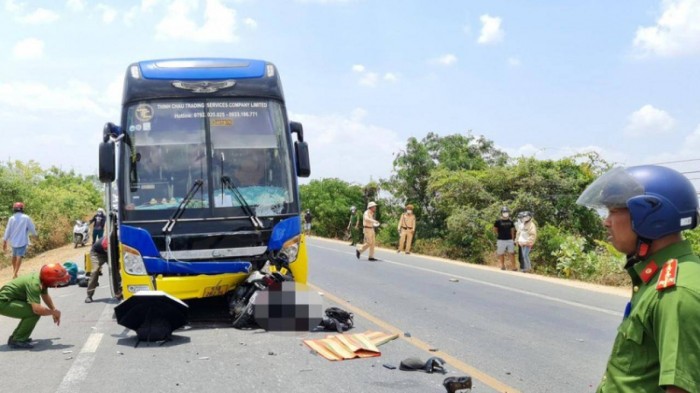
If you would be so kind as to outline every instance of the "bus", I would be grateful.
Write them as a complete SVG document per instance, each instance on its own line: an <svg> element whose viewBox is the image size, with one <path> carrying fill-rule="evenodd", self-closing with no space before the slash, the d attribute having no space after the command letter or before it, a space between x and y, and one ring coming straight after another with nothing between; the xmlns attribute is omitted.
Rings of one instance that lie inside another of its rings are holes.
<svg viewBox="0 0 700 393"><path fill-rule="evenodd" d="M301 227L298 177L308 177L310 173L308 145L304 140L302 124L288 120L283 91L275 64L261 60L218 58L184 58L141 61L128 66L125 77L120 125L106 123L99 149L99 179L105 186L105 203L112 213L108 215L109 241L108 257L113 295L127 299L142 290L160 290L180 299L196 299L228 294L252 273L261 270L272 260L285 260L295 282L306 283L308 266L306 247Z"/></svg>

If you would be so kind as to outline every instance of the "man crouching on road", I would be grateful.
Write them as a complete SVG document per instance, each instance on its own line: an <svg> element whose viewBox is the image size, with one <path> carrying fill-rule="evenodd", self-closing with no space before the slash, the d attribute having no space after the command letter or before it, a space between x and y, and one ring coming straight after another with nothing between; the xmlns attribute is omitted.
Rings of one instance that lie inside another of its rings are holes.
<svg viewBox="0 0 700 393"><path fill-rule="evenodd" d="M52 316L55 324L60 326L61 313L55 306L52 299L48 293L48 288L67 283L70 279L70 275L63 266L54 263L42 266L39 273L33 273L15 278L0 289L0 315L20 319L21 321L8 340L8 345L14 349L33 349L30 336L41 316ZM45 303L47 307L41 305L41 299Z"/></svg>
<svg viewBox="0 0 700 393"><path fill-rule="evenodd" d="M689 242L683 239L681 232L698 226L698 201L695 188L687 178L677 171L659 166L646 165L611 170L591 184L577 200L580 205L609 211L604 223L609 235L609 239L614 247L628 256L625 268L630 275L633 287L631 299L625 310L604 375L596 392L662 392L671 393L700 391L700 258L693 253Z"/></svg>

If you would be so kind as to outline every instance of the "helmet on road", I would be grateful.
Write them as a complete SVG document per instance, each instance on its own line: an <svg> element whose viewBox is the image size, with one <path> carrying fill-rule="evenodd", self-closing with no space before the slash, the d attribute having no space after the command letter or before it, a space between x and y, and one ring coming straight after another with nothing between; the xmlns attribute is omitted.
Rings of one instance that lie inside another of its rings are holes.
<svg viewBox="0 0 700 393"><path fill-rule="evenodd" d="M23 211L25 206L24 203L20 202L15 202L13 205L13 211L15 212L19 212Z"/></svg>
<svg viewBox="0 0 700 393"><path fill-rule="evenodd" d="M65 268L61 265L57 263L52 263L42 266L40 273L40 279L42 283L45 287L54 287L60 284L67 284L70 280L70 275Z"/></svg>
<svg viewBox="0 0 700 393"><path fill-rule="evenodd" d="M698 199L696 190L690 181L678 171L661 166L646 165L623 168L619 167L611 170L589 185L577 200L578 204L598 209L625 208L629 209L633 231L641 238L653 240L688 229L696 228L698 221Z"/></svg>

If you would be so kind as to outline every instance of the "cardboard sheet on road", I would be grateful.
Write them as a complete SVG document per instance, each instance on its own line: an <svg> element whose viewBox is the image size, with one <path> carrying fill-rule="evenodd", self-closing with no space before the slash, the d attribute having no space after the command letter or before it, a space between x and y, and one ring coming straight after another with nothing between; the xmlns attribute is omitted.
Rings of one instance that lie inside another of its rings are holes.
<svg viewBox="0 0 700 393"><path fill-rule="evenodd" d="M322 339L314 339L304 340L304 343L317 353L327 359L332 361L359 358L376 357L381 355L378 346L397 338L399 334L389 334L381 332L370 331L358 334L344 334L330 335Z"/></svg>

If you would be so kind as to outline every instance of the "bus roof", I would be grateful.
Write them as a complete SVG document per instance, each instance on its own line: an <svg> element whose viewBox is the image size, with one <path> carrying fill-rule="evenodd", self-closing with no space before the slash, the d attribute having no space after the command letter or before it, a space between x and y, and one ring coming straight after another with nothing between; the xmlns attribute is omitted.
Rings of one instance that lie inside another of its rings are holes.
<svg viewBox="0 0 700 393"><path fill-rule="evenodd" d="M278 73L274 64L263 60L224 58L182 58L180 59L169 59L147 60L133 63L128 67L125 78L123 104L137 101L159 99L223 97L265 97L284 101L282 88Z"/></svg>
<svg viewBox="0 0 700 393"><path fill-rule="evenodd" d="M149 79L158 79L201 80L234 79L251 78L259 78L264 76L267 62L259 60L245 59L210 58L189 58L185 59L173 59L153 60L143 61L139 62L140 70L144 78Z"/></svg>

